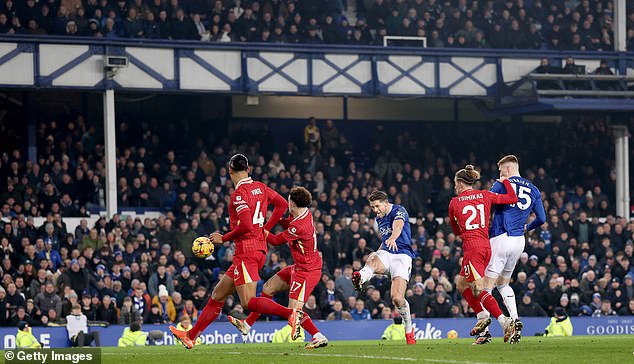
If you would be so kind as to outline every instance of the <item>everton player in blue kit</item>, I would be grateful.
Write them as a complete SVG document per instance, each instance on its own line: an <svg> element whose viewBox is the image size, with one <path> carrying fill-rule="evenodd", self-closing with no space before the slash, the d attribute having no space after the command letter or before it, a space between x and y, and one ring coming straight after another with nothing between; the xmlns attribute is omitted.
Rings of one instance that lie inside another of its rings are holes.
<svg viewBox="0 0 634 364"><path fill-rule="evenodd" d="M407 345L416 343L410 312L409 304L405 298L405 294L410 276L412 261L415 255L411 245L411 233L408 214L404 207L389 203L387 193L380 191L373 191L368 197L372 210L377 216L376 220L378 225L382 241L380 249L370 255L364 267L359 271L353 273L352 280L356 290L360 291L365 283L371 279L374 273L381 274L389 273L392 279L391 290L392 302L402 317L405 331Z"/></svg>
<svg viewBox="0 0 634 364"><path fill-rule="evenodd" d="M495 206L494 214L489 233L492 256L485 272L484 286L486 290L491 291L496 286L509 312L509 316L515 321L515 333L510 339L510 343L514 344L520 342L523 325L518 316L515 295L513 290L509 285L511 276L520 257L525 247L525 232L538 228L545 222L546 217L539 189L526 179L521 177L519 171L519 161L515 155L507 155L498 161L498 167L500 171L500 177L509 179L519 199L516 204ZM506 193L505 187L497 181L491 188L491 192ZM476 339L476 343L485 343L490 340L490 336L487 332ZM527 219L533 211L536 217L530 224L526 225ZM484 311L485 315L489 314Z"/></svg>

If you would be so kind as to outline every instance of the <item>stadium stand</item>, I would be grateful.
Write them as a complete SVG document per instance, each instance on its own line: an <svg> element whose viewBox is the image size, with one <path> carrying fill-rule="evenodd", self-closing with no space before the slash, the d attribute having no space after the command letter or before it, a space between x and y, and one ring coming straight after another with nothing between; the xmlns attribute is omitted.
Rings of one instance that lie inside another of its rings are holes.
<svg viewBox="0 0 634 364"><path fill-rule="evenodd" d="M541 189L549 222L529 235L528 246L513 276L521 316L551 315L560 306L571 315L634 315L634 248L633 243L634 223L615 216L614 165L610 131L605 120L571 118L542 132L543 125L525 124L524 132L537 137L520 141L512 138L505 125L485 129L473 122L459 125L426 123L408 128L391 144L382 124L377 124L369 151L347 141L348 136L331 121L308 122L303 132L275 145L253 143L255 134L263 141L262 130L252 131L245 125L229 138L208 145L193 133L170 139L174 127L118 122L118 197L120 206L164 212L159 218L136 219L118 215L107 221L104 217L89 225L86 220L70 232L64 221L67 217L86 217L104 207L104 153L99 132L81 114L66 112L65 117L40 123L37 130L38 163L30 163L18 150L5 152L0 160L2 279L0 294L0 325L7 326L24 320L34 325L57 325L74 303L79 302L89 320L126 323L140 316L147 323L175 322L184 312L195 320L199 309L206 303L211 286L231 263L233 248L228 242L218 249L214 259L201 261L191 257L191 240L215 230L227 231L226 201L231 189L225 165L229 155L241 151L253 162L253 176L285 195L293 185L305 185L314 195L313 214L317 222L318 246L324 258L323 278L305 308L314 319L326 319L340 300L345 311L352 311L361 299L373 319L385 318L384 307L390 307L389 280L376 277L366 294L356 297L349 277L379 244L365 196L374 188L381 188L410 211L416 258L407 295L415 317L460 317L472 315L454 287L462 243L452 234L445 212L452 194L453 171L467 163L476 164L484 175L479 186L488 189L498 174L495 165L502 151L515 144L514 153L527 158L521 160L523 174ZM291 254L286 246L272 249L262 277L266 279L288 264ZM223 312L238 315L244 311L237 300L227 300ZM36 225L34 217L45 217L45 223ZM445 146L438 141L452 139L456 143ZM483 140L507 140L494 145ZM284 305L286 297L280 295L276 299Z"/></svg>
<svg viewBox="0 0 634 364"><path fill-rule="evenodd" d="M28 0L24 2L8 1L0 7L0 34L18 34L100 37L217 41L221 42L314 43L361 45L383 45L384 35L427 37L427 47L541 49L610 51L613 47L613 33L614 1L559 1L536 1L395 0L349 1L323 0L214 1L160 0L111 1L105 0L54 0L40 1ZM634 5L628 0L627 45L629 50L634 49ZM396 45L421 44L405 42Z"/></svg>

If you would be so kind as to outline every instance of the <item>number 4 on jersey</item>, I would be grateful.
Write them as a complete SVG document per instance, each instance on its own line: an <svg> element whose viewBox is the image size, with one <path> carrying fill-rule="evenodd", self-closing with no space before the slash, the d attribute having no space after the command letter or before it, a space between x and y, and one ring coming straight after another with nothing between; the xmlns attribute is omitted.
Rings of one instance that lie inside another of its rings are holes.
<svg viewBox="0 0 634 364"><path fill-rule="evenodd" d="M261 202L257 201L256 207L252 222L255 225L259 225L257 226L262 227L264 224L265 219L261 210Z"/></svg>

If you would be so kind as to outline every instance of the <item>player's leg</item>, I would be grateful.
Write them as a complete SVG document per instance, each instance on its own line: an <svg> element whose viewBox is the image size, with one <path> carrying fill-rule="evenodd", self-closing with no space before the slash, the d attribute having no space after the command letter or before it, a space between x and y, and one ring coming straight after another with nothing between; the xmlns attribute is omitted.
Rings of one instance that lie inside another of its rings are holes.
<svg viewBox="0 0 634 364"><path fill-rule="evenodd" d="M280 272L272 277L264 284L262 292L260 297L268 299L272 299L273 296L279 292L288 291L289 285L280 276ZM230 322L239 329L242 334L245 335L249 332L251 328L261 315L262 314L253 310L245 320L240 320L233 318L229 318Z"/></svg>
<svg viewBox="0 0 634 364"><path fill-rule="evenodd" d="M200 313L196 322L192 329L188 331L179 330L172 326L169 327L176 340L182 343L187 349L191 349L196 344L196 340L199 334L203 332L220 314L226 298L233 293L235 289L233 277L228 271L218 283L215 287L210 298L204 308Z"/></svg>
<svg viewBox="0 0 634 364"><path fill-rule="evenodd" d="M408 302L405 298L405 294L407 287L407 280L401 277L396 277L392 278L391 291L392 302L402 318L405 331L407 344L415 344L416 342L412 325L412 320L410 312L410 307Z"/></svg>
<svg viewBox="0 0 634 364"><path fill-rule="evenodd" d="M510 338L510 343L513 344L518 343L521 339L523 324L518 315L515 293L509 285L511 277L516 265L522 254L525 246L525 240L524 236L519 236L515 237L509 237L508 251L506 264L496 282L497 288L500 293L509 312L510 317L514 320L513 332Z"/></svg>
<svg viewBox="0 0 634 364"><path fill-rule="evenodd" d="M409 303L405 298L407 287L411 272L412 260L410 256L403 254L392 254L384 251L384 256L379 255L385 267L387 267L392 278L391 291L392 302L402 318L406 336L406 341L408 345L415 344L416 342L413 329Z"/></svg>
<svg viewBox="0 0 634 364"><path fill-rule="evenodd" d="M289 292L289 308L294 309L294 313L301 312L301 316L292 316L292 319L299 319L299 322L290 320L290 323L296 325L298 324L312 336L312 340L304 347L307 349L313 349L328 346L328 339L319 330L315 325L309 315L306 314L301 311L305 302L321 279L321 270L306 271L294 269L292 271ZM299 328L296 326L297 334L299 333Z"/></svg>
<svg viewBox="0 0 634 364"><path fill-rule="evenodd" d="M475 296L465 276L459 275L456 281L456 286L461 295L467 302L476 315L478 321L474 327L470 332L471 336L479 335L486 331L491 322L488 311L484 309L481 303Z"/></svg>
<svg viewBox="0 0 634 364"><path fill-rule="evenodd" d="M356 290L360 291L365 283L370 280L375 273L379 274L383 274L388 268L384 261L387 257L381 257L385 254L391 254L381 250L373 253L368 257L365 265L362 269L358 271L353 273L352 280Z"/></svg>
<svg viewBox="0 0 634 364"><path fill-rule="evenodd" d="M240 298L243 307L247 307L252 312L258 312L261 314L265 314L289 318L294 310L282 306L268 298L262 297L256 297L257 282L259 279L259 270L263 265L266 259L266 255L262 254L258 256L250 256L241 261L242 273L240 276L240 284L236 283L236 289Z"/></svg>
<svg viewBox="0 0 634 364"><path fill-rule="evenodd" d="M503 314L497 302L491 293L485 289L484 282L485 271L491 259L491 249L479 249L469 256L469 262L468 262L472 278L471 285L474 295L478 297L484 308L494 317L498 320L504 331L504 342L508 341L512 331L513 324L513 320L503 315Z"/></svg>

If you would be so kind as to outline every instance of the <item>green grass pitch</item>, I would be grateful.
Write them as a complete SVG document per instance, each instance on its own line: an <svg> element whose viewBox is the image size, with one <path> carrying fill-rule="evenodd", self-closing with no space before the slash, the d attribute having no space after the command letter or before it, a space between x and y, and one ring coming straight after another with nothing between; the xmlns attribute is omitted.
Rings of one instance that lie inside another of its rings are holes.
<svg viewBox="0 0 634 364"><path fill-rule="evenodd" d="M102 364L157 364L161 363L192 364L228 363L236 364L277 363L406 363L411 362L461 364L547 363L566 364L583 364L634 363L634 335L623 336L586 336L562 338L525 337L519 345L503 344L501 338L495 338L493 343L483 346L471 346L471 339L441 340L420 340L416 346L406 346L404 342L360 341L349 341L331 342L328 347L315 350L305 350L300 344L245 344L223 345L202 345L186 351L182 346L159 346L132 348L104 348L102 354Z"/></svg>

